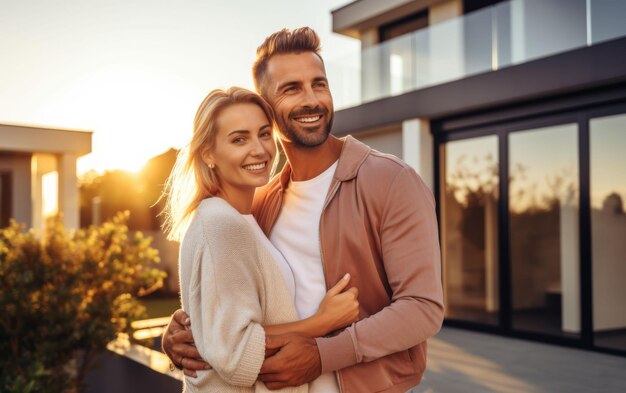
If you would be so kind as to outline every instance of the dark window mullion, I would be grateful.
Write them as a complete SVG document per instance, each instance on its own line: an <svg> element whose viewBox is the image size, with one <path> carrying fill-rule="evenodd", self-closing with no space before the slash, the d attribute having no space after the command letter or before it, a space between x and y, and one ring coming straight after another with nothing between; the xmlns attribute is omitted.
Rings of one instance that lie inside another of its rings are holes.
<svg viewBox="0 0 626 393"><path fill-rule="evenodd" d="M579 180L580 188L579 199L580 257L581 319L581 338L584 346L589 347L593 347L593 277L591 245L591 218L590 195L590 148L589 119L585 116L581 116L579 123Z"/></svg>
<svg viewBox="0 0 626 393"><path fill-rule="evenodd" d="M499 294L500 298L499 303L500 307L499 322L499 326L506 332L510 332L512 324L511 319L511 269L509 248L510 240L509 194L508 142L508 132L499 132L498 138L499 150L499 211L498 215L499 249Z"/></svg>
<svg viewBox="0 0 626 393"><path fill-rule="evenodd" d="M442 166L440 152L441 147L444 146L445 141L441 134L436 132L437 128L436 124L432 124L434 141L433 146L433 162L435 163L433 177L433 192L435 199L437 202L435 207L439 231L439 239L440 249L443 249L442 232L444 224L441 217L441 204L442 206L441 190L446 188L441 184L440 179L441 173L445 173L445 169L440 167ZM440 258L441 268L441 273L442 287L445 283L444 276L445 273L444 268L444 263L443 258ZM445 302L448 299L444 299ZM445 287L444 292L445 294Z"/></svg>

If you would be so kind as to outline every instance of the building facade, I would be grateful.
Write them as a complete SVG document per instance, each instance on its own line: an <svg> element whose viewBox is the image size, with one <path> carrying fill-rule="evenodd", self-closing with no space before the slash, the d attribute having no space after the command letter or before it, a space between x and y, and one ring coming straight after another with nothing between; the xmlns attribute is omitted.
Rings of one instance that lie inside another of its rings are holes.
<svg viewBox="0 0 626 393"><path fill-rule="evenodd" d="M333 131L337 135L351 134L377 149L399 156L416 169L434 191L438 204L447 325L462 327L626 355L626 266L626 55L626 2L606 0L358 0L332 12L334 31L361 40L361 52L326 62L327 69L337 108Z"/></svg>
<svg viewBox="0 0 626 393"><path fill-rule="evenodd" d="M92 132L74 131L16 125L0 124L0 228L8 225L10 219L14 219L30 228L43 228L45 216L61 211L66 228L74 229L79 228L79 195L76 168L76 162L78 158L91 152L91 144Z"/></svg>

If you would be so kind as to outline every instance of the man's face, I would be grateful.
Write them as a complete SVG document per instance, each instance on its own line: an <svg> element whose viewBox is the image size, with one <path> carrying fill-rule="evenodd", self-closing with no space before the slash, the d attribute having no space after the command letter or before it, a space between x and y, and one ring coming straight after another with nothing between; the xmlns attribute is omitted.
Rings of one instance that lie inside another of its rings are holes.
<svg viewBox="0 0 626 393"><path fill-rule="evenodd" d="M275 112L279 135L283 141L302 147L312 147L320 145L326 141L331 130L333 115L333 104L323 64L320 58L314 52L304 52L297 54L283 54L272 56L268 62L265 82L267 97Z"/></svg>

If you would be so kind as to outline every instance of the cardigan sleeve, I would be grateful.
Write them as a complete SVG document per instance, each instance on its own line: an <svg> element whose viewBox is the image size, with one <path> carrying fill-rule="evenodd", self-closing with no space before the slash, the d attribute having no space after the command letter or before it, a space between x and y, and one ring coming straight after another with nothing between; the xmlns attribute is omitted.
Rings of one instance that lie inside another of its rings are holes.
<svg viewBox="0 0 626 393"><path fill-rule="evenodd" d="M226 383L237 386L252 386L256 380L264 359L265 347L265 333L261 324L263 319L262 304L263 282L258 260L258 250L255 235L245 221L226 217L225 221L218 219L203 226L203 243L198 252L196 263L200 264L199 269L200 279L192 280L201 286L194 290L199 291L201 304L199 309L201 324L199 332L194 331L201 338L201 342L195 341L200 353Z"/></svg>

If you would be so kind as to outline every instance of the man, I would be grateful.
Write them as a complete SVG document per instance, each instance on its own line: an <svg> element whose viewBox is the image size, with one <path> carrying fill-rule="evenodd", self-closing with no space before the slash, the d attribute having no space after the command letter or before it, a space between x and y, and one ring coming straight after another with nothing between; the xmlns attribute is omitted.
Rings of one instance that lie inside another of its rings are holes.
<svg viewBox="0 0 626 393"><path fill-rule="evenodd" d="M256 193L253 210L258 222L273 243L284 255L292 267L296 283L296 308L300 317L304 318L314 313L328 288L346 273L351 273L351 284L359 289L360 321L333 336L312 339L296 335L267 337L267 351L273 355L266 358L258 378L272 389L315 381L310 390L322 392L405 392L420 382L426 363L426 340L439 331L443 318L443 311L438 234L433 196L413 169L395 157L377 152L350 137L339 139L329 135L333 117L333 104L316 33L307 27L292 31L282 30L268 37L258 49L253 71L256 89L275 110L279 138L289 161L281 173ZM164 336L164 350L176 365L184 367L187 375L206 366L189 342L192 336L183 327L186 316L180 309L174 316Z"/></svg>

